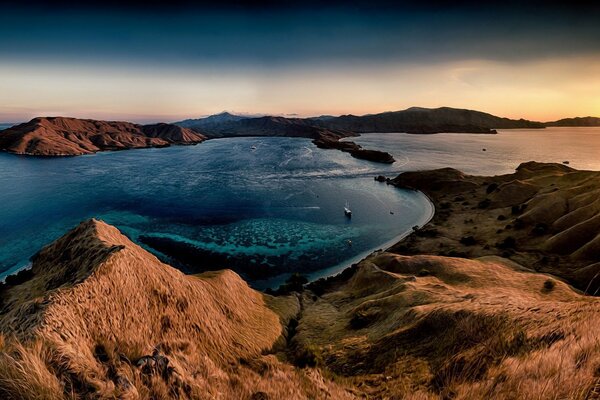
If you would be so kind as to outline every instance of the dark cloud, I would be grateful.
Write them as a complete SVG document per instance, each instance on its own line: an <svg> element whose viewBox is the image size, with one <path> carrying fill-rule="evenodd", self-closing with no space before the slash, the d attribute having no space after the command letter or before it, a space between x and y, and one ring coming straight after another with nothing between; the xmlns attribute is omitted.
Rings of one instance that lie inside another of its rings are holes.
<svg viewBox="0 0 600 400"><path fill-rule="evenodd" d="M160 1L126 2L92 0L87 2L54 1L5 4L0 19L0 58L79 62L136 62L191 66L202 64L261 65L329 63L379 62L398 61L431 62L470 58L480 58L515 62L536 58L600 53L600 25L597 20L598 6L587 2L495 2L389 1L329 2L324 6L322 2L230 1L220 2Z"/></svg>

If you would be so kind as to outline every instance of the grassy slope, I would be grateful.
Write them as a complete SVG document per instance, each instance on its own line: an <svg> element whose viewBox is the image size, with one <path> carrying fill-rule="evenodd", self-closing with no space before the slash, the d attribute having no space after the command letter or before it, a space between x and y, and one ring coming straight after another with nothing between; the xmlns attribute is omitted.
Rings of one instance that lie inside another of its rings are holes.
<svg viewBox="0 0 600 400"><path fill-rule="evenodd" d="M600 171L579 171L560 164L523 163L514 174L490 177L465 175L453 169L404 173L392 181L396 186L417 188L427 193L436 205L436 215L429 225L403 242L393 247L392 251L404 254L437 254L472 258L490 255L502 255L530 268L562 277L583 291L594 293L600 290L600 264L596 263L600 256L600 200Z"/></svg>
<svg viewBox="0 0 600 400"><path fill-rule="evenodd" d="M345 379L347 385L356 387L358 393L375 398L431 399L436 398L479 399L585 399L597 381L600 363L600 334L595 326L600 308L600 299L580 295L565 284L548 276L530 271L500 257L477 260L431 256L402 256L389 253L378 253L361 262L350 280L339 283L318 299L305 295L303 316L294 339L297 354Z"/></svg>
<svg viewBox="0 0 600 400"><path fill-rule="evenodd" d="M61 398L65 392L67 397L134 398L247 398L257 392L285 394L291 399L327 393L343 398L345 392L332 384L322 382L317 371L297 371L269 354L285 332L280 321L297 310L297 300L268 298L250 288L239 276L228 270L195 277L188 276L162 263L119 233L117 229L97 221L88 221L40 252L34 263L34 278L10 289L4 294L4 311L0 316L0 328L5 337L0 358L0 398ZM279 314L266 306L268 301Z"/></svg>

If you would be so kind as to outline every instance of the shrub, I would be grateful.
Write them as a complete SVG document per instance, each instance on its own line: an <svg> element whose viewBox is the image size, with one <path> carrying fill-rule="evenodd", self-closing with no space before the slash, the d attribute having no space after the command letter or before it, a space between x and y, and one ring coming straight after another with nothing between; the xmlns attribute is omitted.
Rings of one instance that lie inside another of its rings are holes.
<svg viewBox="0 0 600 400"><path fill-rule="evenodd" d="M507 236L502 242L498 243L497 247L503 249L514 249L516 246L516 240L514 237L510 236Z"/></svg>
<svg viewBox="0 0 600 400"><path fill-rule="evenodd" d="M466 246L472 246L477 244L477 240L471 235L469 236L464 236L460 239L460 243Z"/></svg>
<svg viewBox="0 0 600 400"><path fill-rule="evenodd" d="M478 208L481 209L485 209L489 207L492 201L486 198L478 203Z"/></svg>
<svg viewBox="0 0 600 400"><path fill-rule="evenodd" d="M546 291L550 291L554 289L555 285L555 283L553 280L549 279L545 281L543 285L543 289Z"/></svg>
<svg viewBox="0 0 600 400"><path fill-rule="evenodd" d="M493 192L498 188L498 184L494 183L491 184L487 186L486 192L487 194L491 194Z"/></svg>

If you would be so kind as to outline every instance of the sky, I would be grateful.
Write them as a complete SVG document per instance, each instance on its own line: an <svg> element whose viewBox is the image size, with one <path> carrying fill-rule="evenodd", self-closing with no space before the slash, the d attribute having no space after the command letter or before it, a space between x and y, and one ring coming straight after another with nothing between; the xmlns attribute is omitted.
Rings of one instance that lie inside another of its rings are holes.
<svg viewBox="0 0 600 400"><path fill-rule="evenodd" d="M327 114L363 114L404 109L412 106L431 107L447 106L480 110L507 117L546 121L575 116L600 115L600 7L586 2L492 2L395 1L325 2L225 1L210 3L179 1L116 2L116 0L84 2L56 1L2 2L0 16L0 122L20 122L38 116L67 116L142 122L173 121L227 111L242 113L311 116Z"/></svg>

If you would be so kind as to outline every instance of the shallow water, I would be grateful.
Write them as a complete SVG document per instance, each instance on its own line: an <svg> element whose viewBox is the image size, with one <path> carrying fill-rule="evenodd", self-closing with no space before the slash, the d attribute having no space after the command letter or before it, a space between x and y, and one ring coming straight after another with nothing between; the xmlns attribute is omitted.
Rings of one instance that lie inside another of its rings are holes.
<svg viewBox="0 0 600 400"><path fill-rule="evenodd" d="M158 239L178 244L190 244L202 254L181 265L153 247L144 246L167 261L172 261L187 272L229 267L252 272L252 268L270 268L279 275L269 280L250 279L255 287L277 286L293 271L310 272L314 278L325 268L338 268L425 222L429 218L431 206L422 194L398 189L373 181L373 175L380 173L389 174L395 167L357 160L339 151L318 149L307 139L283 138L236 138L213 140L196 146L100 153L88 156L49 159L0 154L0 276L25 266L30 256L85 218L95 217L115 225L136 242L152 243ZM343 215L343 205L349 201L354 214L350 221Z"/></svg>

